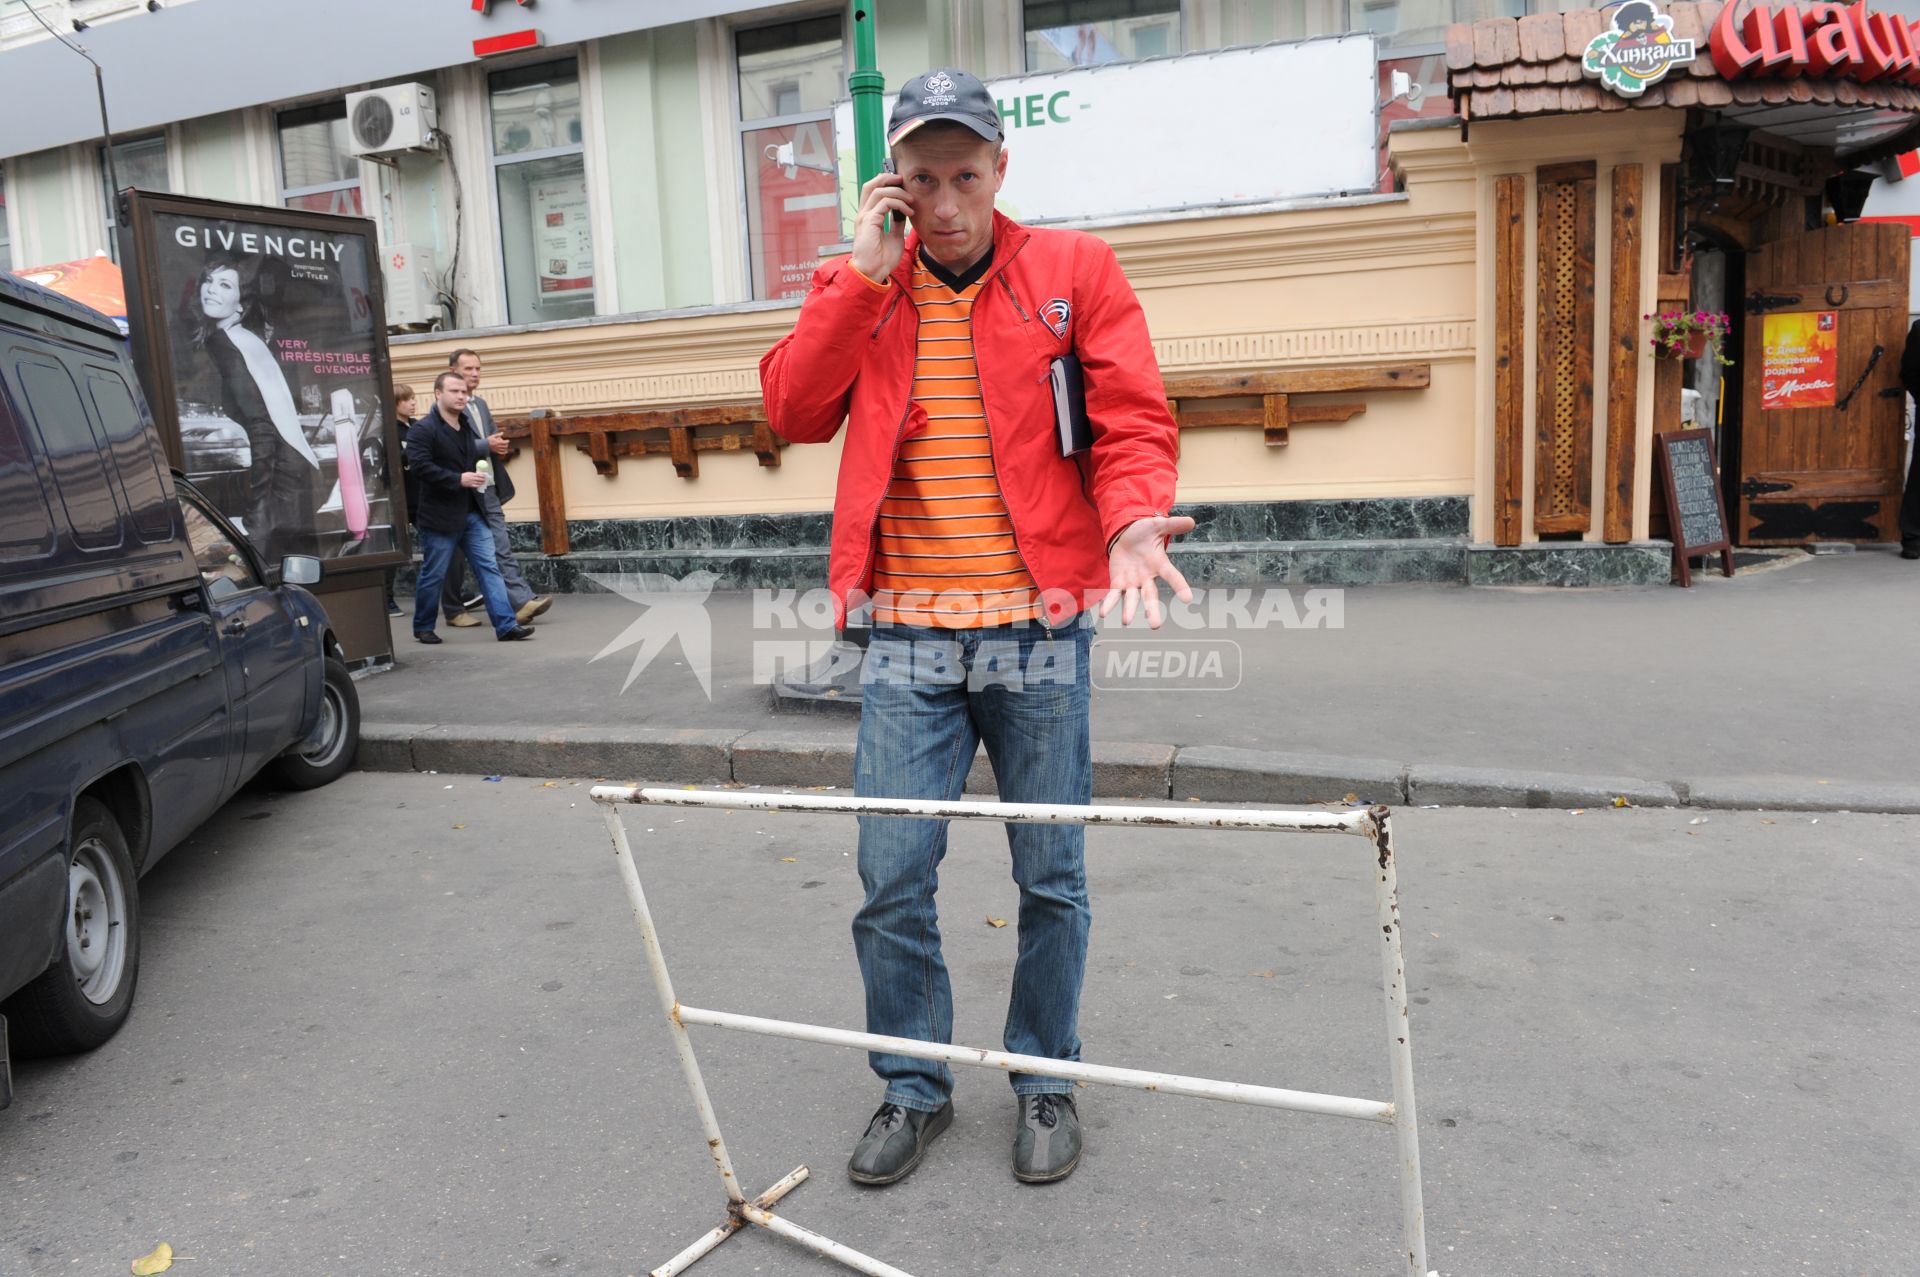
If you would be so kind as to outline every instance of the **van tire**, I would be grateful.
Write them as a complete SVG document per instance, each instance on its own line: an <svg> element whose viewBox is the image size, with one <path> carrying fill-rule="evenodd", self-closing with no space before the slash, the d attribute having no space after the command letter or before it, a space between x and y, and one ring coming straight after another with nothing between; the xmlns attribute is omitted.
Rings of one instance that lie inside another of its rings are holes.
<svg viewBox="0 0 1920 1277"><path fill-rule="evenodd" d="M355 687L344 663L329 655L324 669L319 743L307 750L295 749L274 759L270 765L270 775L280 784L291 789L306 790L324 786L345 773L352 766L359 742L360 708Z"/></svg>
<svg viewBox="0 0 1920 1277"><path fill-rule="evenodd" d="M93 1049L111 1038L129 1014L137 980L140 943L137 881L122 827L105 804L84 796L76 802L70 844L69 888L55 963L5 1003L14 1052L23 1058L74 1053Z"/></svg>

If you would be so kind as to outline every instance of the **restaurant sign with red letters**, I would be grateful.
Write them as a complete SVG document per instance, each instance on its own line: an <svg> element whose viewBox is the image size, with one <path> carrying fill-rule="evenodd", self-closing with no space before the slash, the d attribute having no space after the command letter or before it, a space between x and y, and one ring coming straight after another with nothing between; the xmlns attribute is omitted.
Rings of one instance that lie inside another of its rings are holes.
<svg viewBox="0 0 1920 1277"><path fill-rule="evenodd" d="M1910 24L1900 15L1870 11L1864 0L1849 5L1827 2L1806 5L1756 3L1743 11L1742 0L1729 0L1711 31L1710 48L1714 67L1724 79L1813 77L1850 79L1858 82L1920 85L1920 24Z"/></svg>

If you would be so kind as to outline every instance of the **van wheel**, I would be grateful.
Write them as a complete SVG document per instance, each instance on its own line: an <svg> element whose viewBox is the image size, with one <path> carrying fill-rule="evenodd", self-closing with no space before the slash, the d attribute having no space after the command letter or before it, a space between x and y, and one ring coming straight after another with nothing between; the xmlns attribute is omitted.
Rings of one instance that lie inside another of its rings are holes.
<svg viewBox="0 0 1920 1277"><path fill-rule="evenodd" d="M72 836L67 905L61 926L62 943L53 965L5 1004L16 1052L23 1057L64 1054L93 1049L110 1039L129 1014L137 978L139 947L137 884L131 859L121 827L108 809L96 800L82 797L76 804Z"/></svg>
<svg viewBox="0 0 1920 1277"><path fill-rule="evenodd" d="M360 709L356 690L344 663L328 656L323 681L320 721L314 743L310 747L285 754L272 761L272 774L277 781L290 788L304 790L326 785L346 772L354 760L359 740Z"/></svg>

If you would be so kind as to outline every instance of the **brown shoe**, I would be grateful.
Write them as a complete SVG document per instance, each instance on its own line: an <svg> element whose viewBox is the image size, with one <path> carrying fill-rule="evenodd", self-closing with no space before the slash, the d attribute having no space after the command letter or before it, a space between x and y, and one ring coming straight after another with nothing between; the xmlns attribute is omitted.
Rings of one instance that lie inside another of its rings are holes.
<svg viewBox="0 0 1920 1277"><path fill-rule="evenodd" d="M481 625L482 621L469 612L462 612L448 619L448 624L455 627L473 627Z"/></svg>
<svg viewBox="0 0 1920 1277"><path fill-rule="evenodd" d="M550 608L552 601L551 596L535 596L516 610L516 620L522 624L526 624L534 618L543 614Z"/></svg>

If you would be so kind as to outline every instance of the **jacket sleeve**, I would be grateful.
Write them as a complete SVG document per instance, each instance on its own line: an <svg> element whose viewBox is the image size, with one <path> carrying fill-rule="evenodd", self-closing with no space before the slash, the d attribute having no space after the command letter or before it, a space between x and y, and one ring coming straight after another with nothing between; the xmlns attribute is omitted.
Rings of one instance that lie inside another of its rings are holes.
<svg viewBox="0 0 1920 1277"><path fill-rule="evenodd" d="M860 275L845 257L824 264L817 270L793 330L766 354L760 364L761 386L770 429L792 442L826 442L834 437L847 416L852 388L875 330L889 307L899 303L893 284L878 285Z"/></svg>
<svg viewBox="0 0 1920 1277"><path fill-rule="evenodd" d="M406 461L409 470L421 486L442 490L459 490L461 471L449 469L445 462L448 458L438 454L433 445L436 431L445 431L444 424L435 420L416 423L409 432L406 448Z"/></svg>
<svg viewBox="0 0 1920 1277"><path fill-rule="evenodd" d="M1087 411L1094 438L1090 452L1089 491L1098 512L1106 545L1138 518L1167 515L1173 505L1177 473L1177 427L1167 407L1165 389L1140 305L1110 246L1093 236L1081 236L1075 272L1078 333L1074 345L1084 371Z"/></svg>

